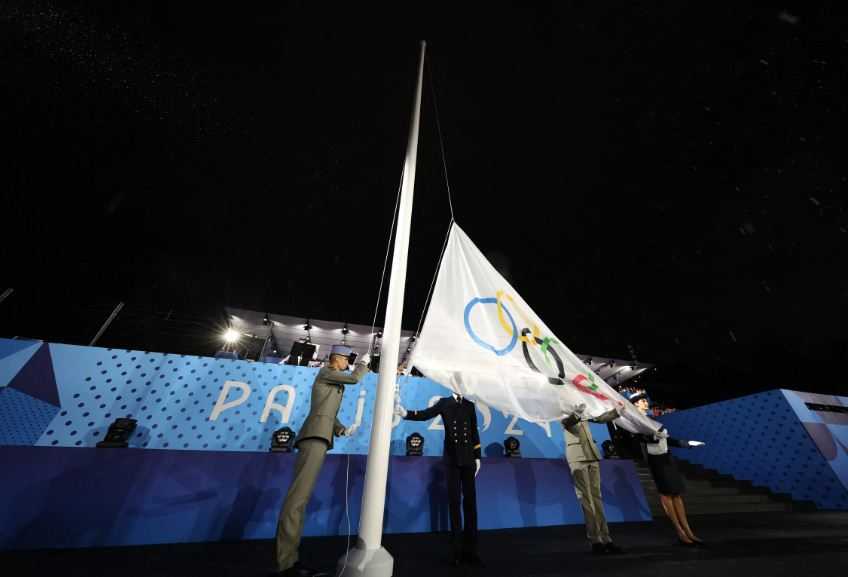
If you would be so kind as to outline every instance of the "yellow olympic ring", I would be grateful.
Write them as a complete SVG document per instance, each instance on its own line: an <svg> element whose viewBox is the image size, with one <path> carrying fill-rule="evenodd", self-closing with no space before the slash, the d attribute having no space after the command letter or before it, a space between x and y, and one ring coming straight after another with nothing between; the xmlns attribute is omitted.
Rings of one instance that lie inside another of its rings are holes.
<svg viewBox="0 0 848 577"><path fill-rule="evenodd" d="M513 335L513 326L506 318L503 311L502 299L506 298L510 302L513 308L525 323L531 326L532 336L528 335L518 335L518 339L522 342L527 343L532 346L537 346L536 338L540 335L540 328L528 318L510 295L501 290L496 292L497 310L498 320L501 326L511 338Z"/></svg>

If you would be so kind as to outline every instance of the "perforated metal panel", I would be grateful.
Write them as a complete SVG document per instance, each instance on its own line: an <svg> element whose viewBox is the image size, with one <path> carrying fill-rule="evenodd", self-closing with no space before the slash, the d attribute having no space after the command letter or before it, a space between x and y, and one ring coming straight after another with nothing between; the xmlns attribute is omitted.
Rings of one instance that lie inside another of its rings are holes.
<svg viewBox="0 0 848 577"><path fill-rule="evenodd" d="M47 398L51 390L61 409L43 428L35 443L44 446L92 447L102 440L110 424L119 416L137 419L139 426L130 440L130 447L158 449L268 451L272 432L285 424L298 431L308 414L312 382L318 369L214 358L54 344L44 345L26 364L17 363L17 374L12 377ZM494 411L478 403L478 419L484 452L512 435L521 440L523 456L558 458L563 455L562 428L555 422L546 428ZM338 419L345 424L361 423L359 432L351 438L337 438L334 452L367 454L376 388L377 374L370 373L359 385L346 387ZM416 431L425 437L425 456L441 455L443 434L439 420L421 423L397 419L392 433L392 453L403 454L405 437ZM433 398L450 394L446 388L424 378L403 378L400 395L405 407L426 408ZM237 402L245 394L244 402L215 413L215 405ZM607 436L604 426L592 427L600 444ZM262 417L269 400L282 408L270 410L264 423ZM0 421L0 432L8 425Z"/></svg>
<svg viewBox="0 0 848 577"><path fill-rule="evenodd" d="M58 407L9 387L3 387L0 392L0 445L32 445L36 442L59 411Z"/></svg>

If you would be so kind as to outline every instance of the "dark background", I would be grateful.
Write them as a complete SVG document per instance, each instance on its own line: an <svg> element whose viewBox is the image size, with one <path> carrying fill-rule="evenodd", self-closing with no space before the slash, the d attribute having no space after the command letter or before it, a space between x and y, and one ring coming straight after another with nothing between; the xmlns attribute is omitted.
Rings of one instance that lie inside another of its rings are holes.
<svg viewBox="0 0 848 577"><path fill-rule="evenodd" d="M683 406L775 387L844 393L841 365L848 351L844 327L848 309L845 135L847 23L838 3L768 4L658 3L419 4L417 13L325 3L73 3L12 1L0 5L0 103L4 149L0 288L16 288L0 308L0 334L86 344L118 301L127 305L99 345L198 354L213 354L226 305L370 325L405 148L419 38L430 40L404 327L415 328L450 218L432 100L436 93L456 220L571 350L658 364L642 381L656 396Z"/></svg>

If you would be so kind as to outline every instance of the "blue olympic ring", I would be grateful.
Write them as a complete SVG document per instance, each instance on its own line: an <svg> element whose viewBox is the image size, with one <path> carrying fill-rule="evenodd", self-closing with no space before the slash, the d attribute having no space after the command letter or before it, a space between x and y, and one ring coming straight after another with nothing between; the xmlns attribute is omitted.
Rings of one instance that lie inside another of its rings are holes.
<svg viewBox="0 0 848 577"><path fill-rule="evenodd" d="M474 298L466 305L464 313L464 322L466 330L471 338L480 346L491 351L497 355L502 356L508 354L516 345L518 341L518 329L514 320L511 314L505 305L501 304L512 326L512 338L508 345L502 349L497 349L477 336L470 325L470 313L472 308L477 304L498 304L497 298L491 297L487 298Z"/></svg>

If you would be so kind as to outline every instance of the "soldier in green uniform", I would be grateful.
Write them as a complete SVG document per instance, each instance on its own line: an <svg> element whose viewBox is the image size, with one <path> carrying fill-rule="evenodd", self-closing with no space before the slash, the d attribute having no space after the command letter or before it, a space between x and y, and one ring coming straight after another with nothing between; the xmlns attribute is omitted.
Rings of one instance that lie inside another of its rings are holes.
<svg viewBox="0 0 848 577"><path fill-rule="evenodd" d="M587 531L587 536L592 545L592 552L597 555L622 553L624 551L612 541L606 521L601 494L600 465L601 456L596 446L587 421L584 417L585 403L575 407L573 413L560 422L565 430L566 448L566 458L572 474L575 492L583 510ZM619 409L613 409L591 420L600 424L612 421L620 416Z"/></svg>
<svg viewBox="0 0 848 577"><path fill-rule="evenodd" d="M304 523L304 515L327 451L333 448L333 436L350 436L357 426L346 427L338 420L337 416L343 396L345 385L356 385L368 372L369 355L362 355L352 373L347 371L352 350L347 346L337 345L332 347L327 365L318 372L312 387L310 411L300 431L295 443L299 452L295 465L294 475L279 517L276 536L276 561L279 577L317 577L325 574L306 567L298 561L298 550Z"/></svg>

